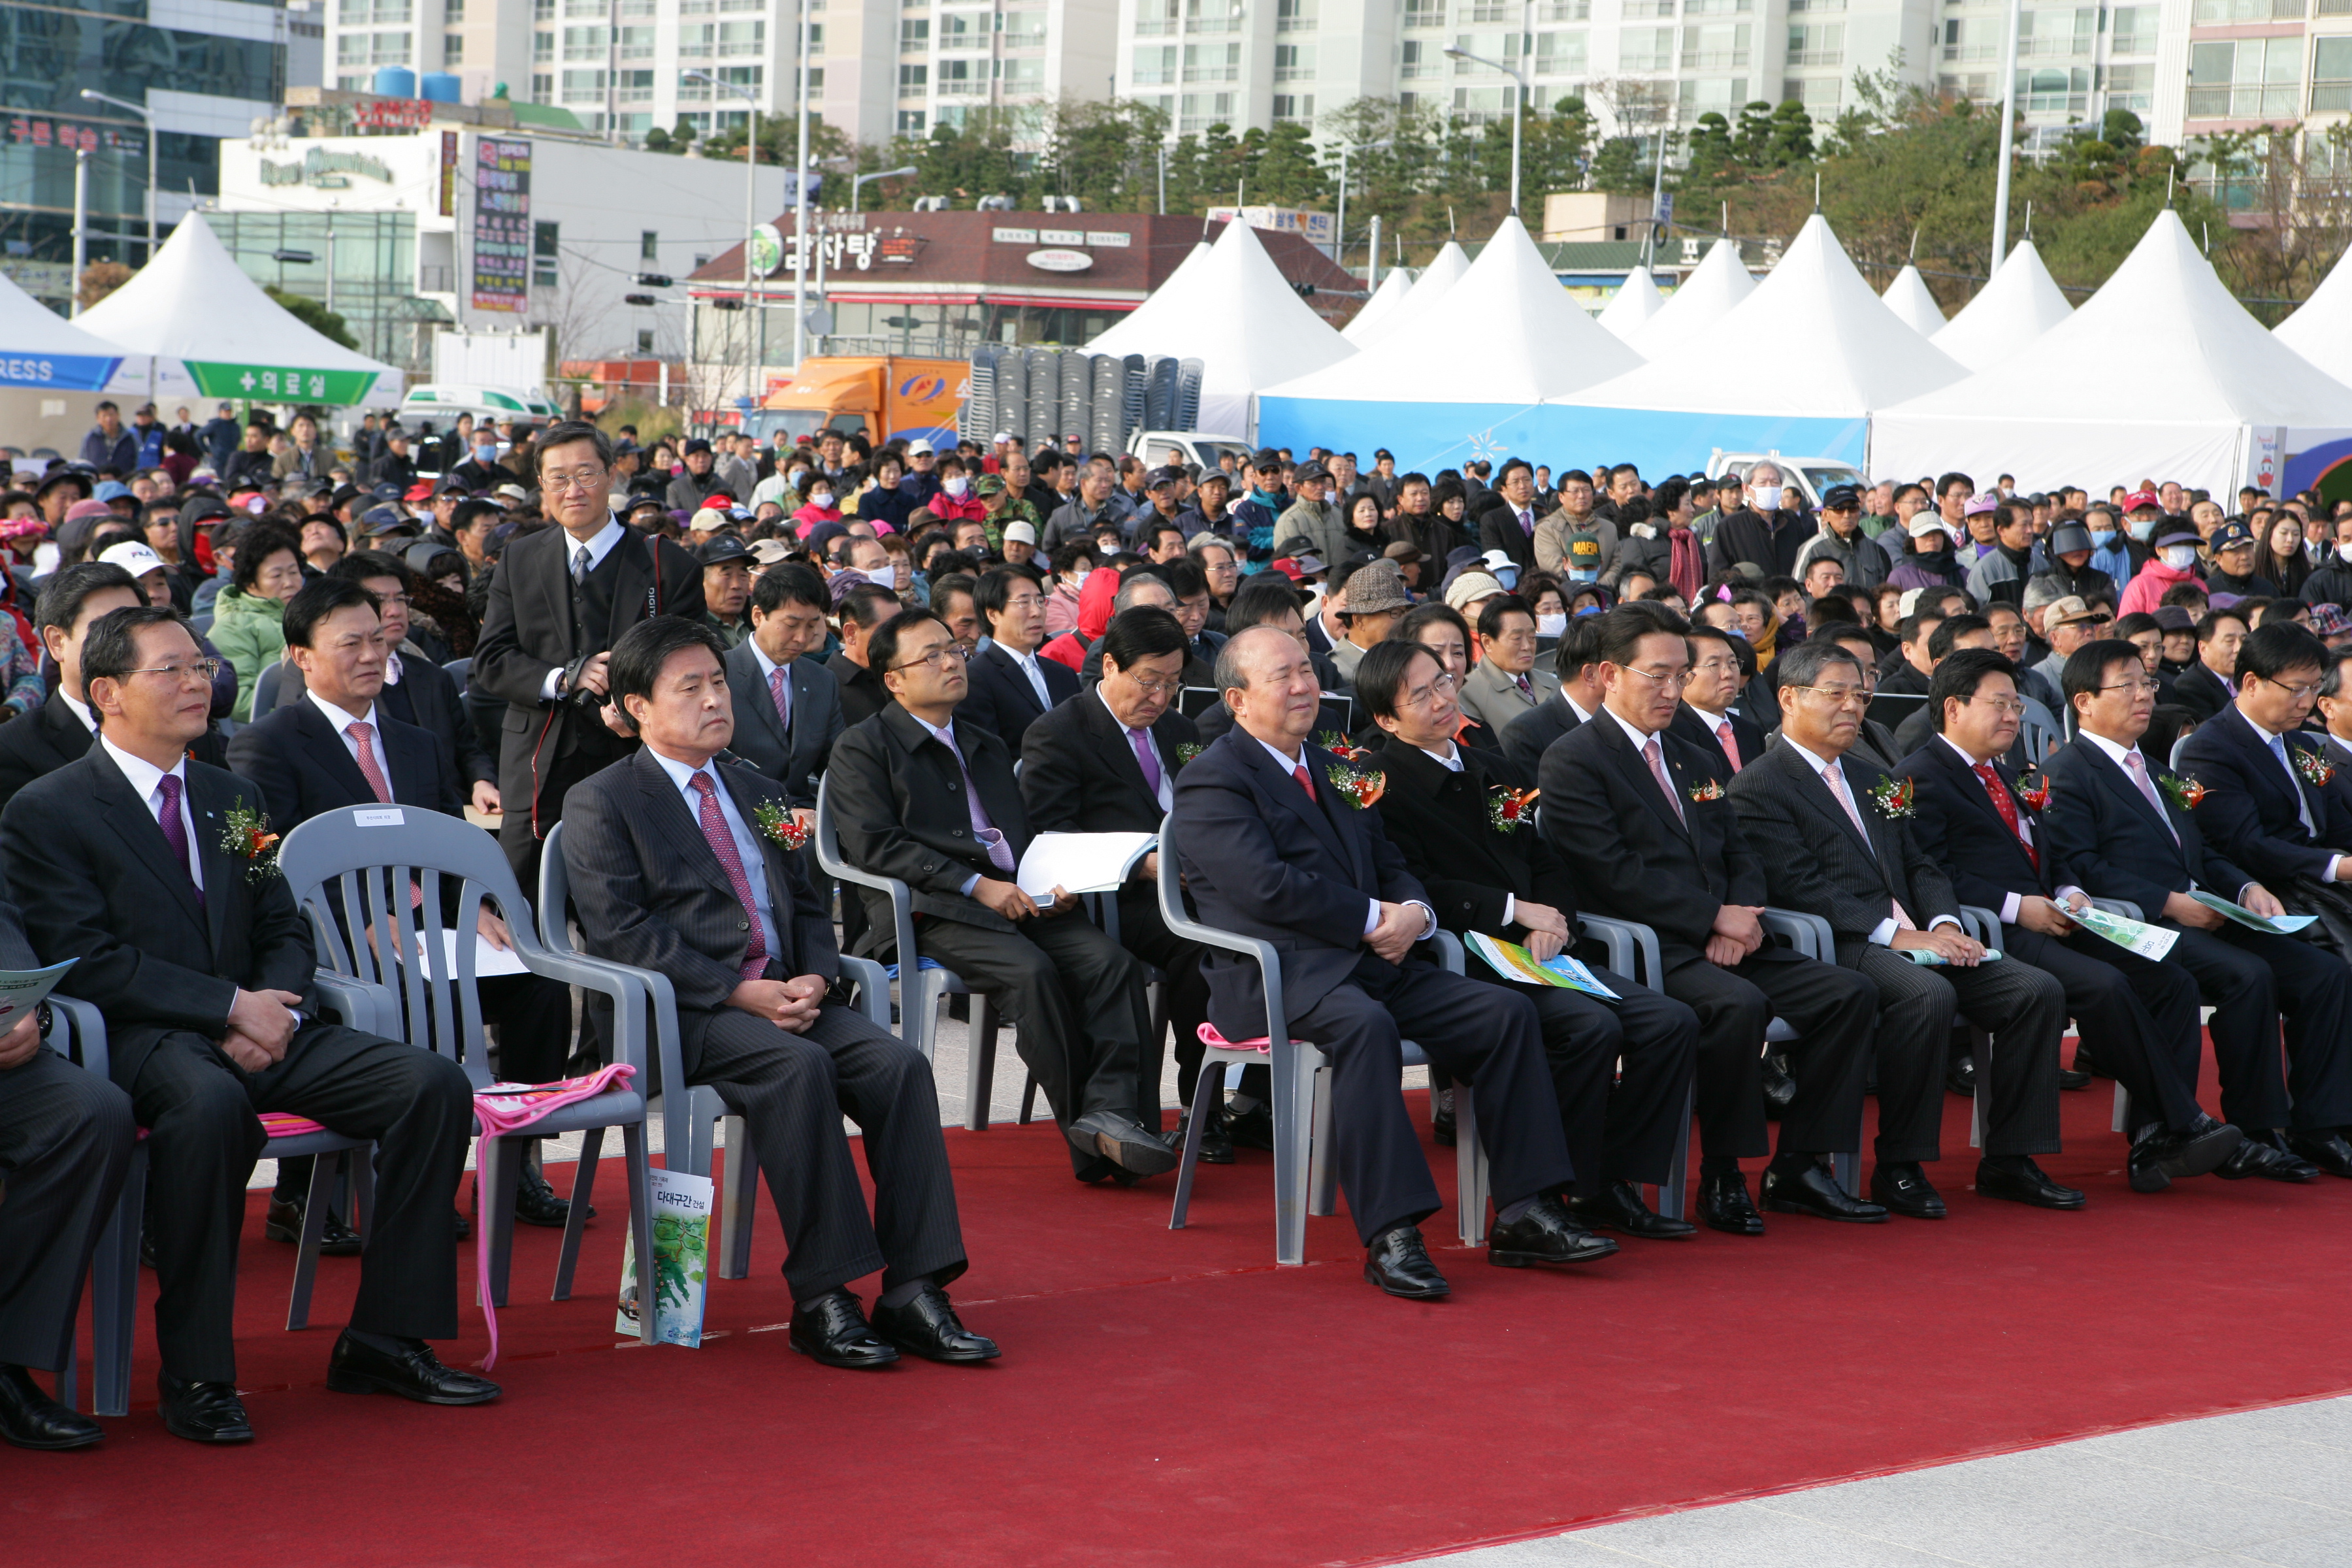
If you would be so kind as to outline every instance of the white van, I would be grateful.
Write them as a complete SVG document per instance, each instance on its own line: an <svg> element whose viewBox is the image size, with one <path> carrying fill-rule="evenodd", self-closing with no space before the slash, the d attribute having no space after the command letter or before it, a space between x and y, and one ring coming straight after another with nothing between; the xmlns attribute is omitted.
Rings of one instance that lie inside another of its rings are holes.
<svg viewBox="0 0 2352 1568"><path fill-rule="evenodd" d="M1716 448L1706 468L1706 478L1717 479L1728 471L1744 479L1753 465L1768 459L1780 468L1784 484L1801 492L1808 510L1818 510L1822 494L1839 485L1850 485L1867 492L1870 484L1850 465L1839 459L1808 456L1787 457L1777 451L1763 453L1730 452Z"/></svg>
<svg viewBox="0 0 2352 1568"><path fill-rule="evenodd" d="M1244 471L1255 449L1240 437L1210 435L1197 432L1150 431L1139 428L1131 433L1126 450L1141 460L1149 469L1166 466L1174 453L1176 462L1196 465L1204 471L1219 468L1221 456L1229 452L1236 456L1238 468Z"/></svg>
<svg viewBox="0 0 2352 1568"><path fill-rule="evenodd" d="M562 410L540 390L434 382L410 387L395 412L403 426L414 432L420 421L432 421L437 432L447 429L459 414L471 414L477 421L518 419L549 424L565 417Z"/></svg>

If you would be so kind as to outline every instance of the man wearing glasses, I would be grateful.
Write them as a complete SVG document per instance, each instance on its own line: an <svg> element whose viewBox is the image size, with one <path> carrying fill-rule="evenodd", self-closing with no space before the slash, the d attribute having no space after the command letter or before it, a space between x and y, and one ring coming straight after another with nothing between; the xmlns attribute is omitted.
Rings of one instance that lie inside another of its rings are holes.
<svg viewBox="0 0 2352 1568"><path fill-rule="evenodd" d="M1799 1037L1789 1047L1797 1090L1781 1118L1779 1152L1767 1176L1767 1202L1778 1210L1853 1220L1884 1220L1885 1208L1844 1194L1820 1163L1822 1153L1855 1151L1878 992L1863 975L1770 942L1759 919L1768 893L1764 868L1707 757L1668 730L1691 675L1690 647L1680 622L1665 625L1646 607L1622 606L1600 618L1601 712L1552 744L1541 759L1542 836L1569 868L1584 910L1654 927L1659 939L1665 994L1692 1007L1699 1018L1696 1105L1702 1142L1700 1220L1730 1235L1763 1235L1764 1222L1748 1194L1738 1162L1772 1152L1766 1123L1761 1051L1768 1025L1784 1018Z"/></svg>
<svg viewBox="0 0 2352 1568"><path fill-rule="evenodd" d="M1077 897L1058 893L1040 903L1020 889L1014 876L1034 833L1008 748L995 731L956 713L968 690L964 655L937 614L916 608L880 623L866 641L869 660L892 699L879 712L847 730L835 744L828 772L843 857L853 866L905 882L911 891L919 953L889 955L903 966L931 958L992 1001L1000 1017L1017 1029L1017 1049L1037 1079L1067 1141L1079 1181L1131 1183L1174 1168L1177 1158L1163 1137L1137 1121L1139 1055L1150 1029L1144 965L1080 913ZM892 942L893 922L887 893L864 889L871 949Z"/></svg>
<svg viewBox="0 0 2352 1568"><path fill-rule="evenodd" d="M572 784L635 750L628 722L609 701L608 652L625 630L657 614L700 621L705 613L702 567L680 545L627 530L611 510L612 449L608 437L590 422L564 421L552 426L533 451L544 511L561 526L520 535L508 544L494 577L468 680L508 702L499 764L500 839L524 889L535 888L540 848Z"/></svg>

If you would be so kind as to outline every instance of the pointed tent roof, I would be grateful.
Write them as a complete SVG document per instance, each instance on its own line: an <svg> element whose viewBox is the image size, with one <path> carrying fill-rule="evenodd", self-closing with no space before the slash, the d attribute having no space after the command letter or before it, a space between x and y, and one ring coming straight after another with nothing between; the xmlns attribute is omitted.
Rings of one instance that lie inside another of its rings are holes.
<svg viewBox="0 0 2352 1568"><path fill-rule="evenodd" d="M1444 309L1420 313L1345 363L1268 388L1268 395L1354 402L1535 404L1639 366L1641 357L1602 328L1566 292L1517 218L1509 216L1444 299Z"/></svg>
<svg viewBox="0 0 2352 1568"><path fill-rule="evenodd" d="M1341 331L1341 335L1360 348L1377 338L1381 322L1399 307L1413 288L1411 277L1404 268L1394 268L1387 274L1358 313Z"/></svg>
<svg viewBox="0 0 2352 1568"><path fill-rule="evenodd" d="M2336 379L2352 385L2352 252L2347 252L2308 299L2273 331L2274 338Z"/></svg>
<svg viewBox="0 0 2352 1568"><path fill-rule="evenodd" d="M1930 341L1972 372L1984 370L2026 346L2073 314L2074 308L2052 278L2030 239L2018 244L1991 279Z"/></svg>
<svg viewBox="0 0 2352 1568"><path fill-rule="evenodd" d="M1667 300L1658 289L1649 267L1644 266L1631 271L1607 305L1595 318L1599 324L1630 343L1633 335L1664 308Z"/></svg>
<svg viewBox="0 0 2352 1568"><path fill-rule="evenodd" d="M1635 329L1628 341L1647 357L1654 359L1724 318L1758 287L1741 258L1737 242L1726 237L1712 246L1699 266L1689 273L1654 315Z"/></svg>
<svg viewBox="0 0 2352 1568"><path fill-rule="evenodd" d="M1882 299L1895 314L1922 336L1931 338L1948 323L1946 319L1915 265L1906 263L1882 295Z"/></svg>
<svg viewBox="0 0 2352 1568"><path fill-rule="evenodd" d="M1111 353L1168 352L1146 347L1148 341L1162 341L1185 332L1189 325L1208 305L1203 279L1213 247L1205 239L1197 242L1175 269L1135 310L1128 313L1088 345L1088 352Z"/></svg>
<svg viewBox="0 0 2352 1568"><path fill-rule="evenodd" d="M122 349L75 323L60 318L0 273L0 358L33 363L36 367L20 377L13 372L0 378L0 384L77 390L102 389L126 354Z"/></svg>
<svg viewBox="0 0 2352 1568"><path fill-rule="evenodd" d="M1958 378L1966 373L1895 316L1862 278L1822 216L1816 213L1806 223L1769 277L1720 321L1739 330L1754 362L1776 369L1758 376L1695 378L1679 360L1654 360L1643 368L1561 400L1578 405L1788 416L1848 416L1871 412Z"/></svg>
<svg viewBox="0 0 2352 1568"><path fill-rule="evenodd" d="M1370 330L1354 340L1360 348L1369 348L1431 316L1469 268L1471 260L1457 242L1449 239L1430 264L1420 271L1410 292Z"/></svg>

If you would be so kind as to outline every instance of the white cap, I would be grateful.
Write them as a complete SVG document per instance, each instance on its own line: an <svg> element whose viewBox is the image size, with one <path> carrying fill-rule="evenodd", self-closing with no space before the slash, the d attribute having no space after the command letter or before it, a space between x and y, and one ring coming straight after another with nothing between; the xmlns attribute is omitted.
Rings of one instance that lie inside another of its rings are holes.
<svg viewBox="0 0 2352 1568"><path fill-rule="evenodd" d="M136 579L151 573L166 570L166 564L152 548L143 542L125 542L110 547L101 552L99 559L101 563L121 566Z"/></svg>
<svg viewBox="0 0 2352 1568"><path fill-rule="evenodd" d="M909 457L932 455L934 451L933 445L927 440L919 438L908 443L906 449Z"/></svg>
<svg viewBox="0 0 2352 1568"><path fill-rule="evenodd" d="M1003 445L1014 442L1017 438L1013 433L1005 431L1001 431L994 434L992 445Z"/></svg>
<svg viewBox="0 0 2352 1568"><path fill-rule="evenodd" d="M1484 552L1482 559L1487 566L1497 571L1507 568L1514 568L1516 564L1507 552L1500 549L1492 549Z"/></svg>
<svg viewBox="0 0 2352 1568"><path fill-rule="evenodd" d="M1022 542L1034 546L1038 542L1034 527L1024 521L1017 521L1003 527L1002 537L1005 542Z"/></svg>

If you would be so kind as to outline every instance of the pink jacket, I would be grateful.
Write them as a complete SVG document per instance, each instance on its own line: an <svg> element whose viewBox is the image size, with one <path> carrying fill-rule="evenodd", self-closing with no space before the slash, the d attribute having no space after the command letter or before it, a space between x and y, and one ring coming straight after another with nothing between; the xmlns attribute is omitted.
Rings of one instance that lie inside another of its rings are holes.
<svg viewBox="0 0 2352 1568"><path fill-rule="evenodd" d="M2162 595L2179 583L2200 581L2193 569L2174 569L2164 564L2160 559L2151 558L2123 589L2118 608L2118 616L2138 613L2153 613L2158 606Z"/></svg>

